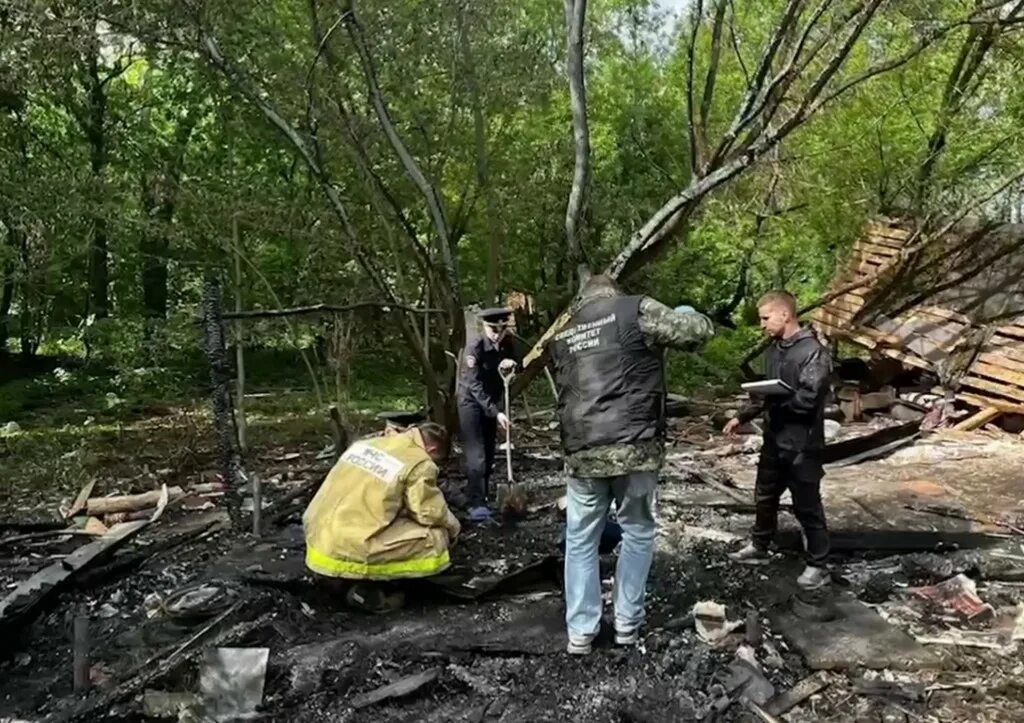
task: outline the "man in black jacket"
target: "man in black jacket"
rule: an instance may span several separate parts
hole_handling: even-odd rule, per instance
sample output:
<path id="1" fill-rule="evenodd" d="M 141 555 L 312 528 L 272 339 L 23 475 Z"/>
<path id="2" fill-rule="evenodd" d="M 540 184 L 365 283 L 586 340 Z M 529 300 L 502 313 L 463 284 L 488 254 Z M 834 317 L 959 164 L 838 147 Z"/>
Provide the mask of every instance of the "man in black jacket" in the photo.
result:
<path id="1" fill-rule="evenodd" d="M 506 308 L 494 308 L 478 312 L 482 327 L 482 334 L 468 343 L 462 360 L 461 377 L 458 392 L 458 408 L 460 435 L 468 481 L 467 488 L 469 517 L 473 523 L 487 523 L 493 518 L 488 503 L 489 480 L 494 461 L 497 431 L 499 426 L 506 430 L 511 425 L 503 410 L 504 396 L 504 376 L 511 377 L 519 364 L 519 356 L 508 333 L 512 311 Z"/>
<path id="2" fill-rule="evenodd" d="M 829 551 L 829 541 L 819 485 L 823 476 L 822 451 L 824 447 L 824 412 L 831 373 L 830 354 L 811 330 L 800 326 L 794 297 L 784 290 L 767 294 L 759 303 L 760 327 L 774 340 L 766 355 L 766 378 L 780 379 L 794 390 L 789 396 L 757 397 L 724 427 L 725 434 L 734 435 L 738 427 L 764 414 L 765 419 L 764 443 L 758 467 L 755 489 L 756 516 L 752 542 L 730 556 L 734 561 L 746 564 L 762 564 L 768 561 L 768 549 L 776 530 L 780 497 L 789 488 L 795 514 L 803 530 L 806 544 L 807 566 L 796 582 L 805 589 L 817 589 L 829 583 L 826 561 Z"/>

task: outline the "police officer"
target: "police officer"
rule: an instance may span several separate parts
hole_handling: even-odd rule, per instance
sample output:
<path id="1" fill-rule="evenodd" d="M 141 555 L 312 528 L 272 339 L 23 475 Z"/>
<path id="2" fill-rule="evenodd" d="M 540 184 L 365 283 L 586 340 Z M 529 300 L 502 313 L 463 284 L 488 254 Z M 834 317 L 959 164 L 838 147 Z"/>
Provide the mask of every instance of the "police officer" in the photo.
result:
<path id="1" fill-rule="evenodd" d="M 483 523 L 493 519 L 487 500 L 490 474 L 494 459 L 497 431 L 499 426 L 507 430 L 511 422 L 504 413 L 504 386 L 503 375 L 510 376 L 519 365 L 519 358 L 508 334 L 512 311 L 506 308 L 493 308 L 477 313 L 482 325 L 482 334 L 469 343 L 464 351 L 458 397 L 460 435 L 468 480 L 467 491 L 470 521 Z"/>

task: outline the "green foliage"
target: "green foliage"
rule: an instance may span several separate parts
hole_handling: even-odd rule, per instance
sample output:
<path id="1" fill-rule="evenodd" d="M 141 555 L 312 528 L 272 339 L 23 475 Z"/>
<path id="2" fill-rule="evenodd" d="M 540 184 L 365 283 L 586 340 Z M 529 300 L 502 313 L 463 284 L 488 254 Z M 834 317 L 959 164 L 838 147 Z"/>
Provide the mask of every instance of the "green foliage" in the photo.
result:
<path id="1" fill-rule="evenodd" d="M 0 307 L 0 349 L 27 349 L 86 362 L 69 380 L 38 379 L 4 390 L 0 420 L 51 395 L 113 413 L 106 400 L 169 399 L 204 387 L 206 372 L 196 318 L 203 279 L 212 269 L 227 280 L 229 306 L 239 292 L 247 309 L 382 299 L 382 283 L 409 305 L 425 302 L 424 273 L 412 240 L 439 266 L 436 234 L 422 195 L 403 168 L 375 116 L 356 50 L 336 1 L 317 2 L 319 32 L 335 28 L 321 47 L 314 42 L 308 3 L 204 2 L 202 22 L 234 66 L 307 142 L 318 141 L 318 158 L 349 213 L 346 227 L 284 136 L 195 46 L 199 19 L 163 0 L 132 3 L 92 0 L 47 12 L 41 4 L 17 3 L 0 20 L 0 98 L 21 98 L 17 111 L 0 106 L 0 279 L 12 290 L 6 308 Z M 686 303 L 730 316 L 742 328 L 721 333 L 702 354 L 673 361 L 672 383 L 688 388 L 733 382 L 735 364 L 756 337 L 749 311 L 760 292 L 784 285 L 809 302 L 821 293 L 868 217 L 912 204 L 931 135 L 945 131 L 927 194 L 932 209 L 957 208 L 1021 166 L 1024 96 L 1019 91 L 1020 34 L 1003 33 L 984 56 L 982 68 L 954 110 L 943 106 L 944 88 L 972 29 L 963 25 L 909 62 L 849 92 L 784 142 L 778 153 L 710 196 L 665 256 L 629 283 L 669 304 Z M 573 160 L 562 4 L 539 0 L 463 0 L 453 3 L 364 0 L 356 4 L 381 90 L 398 133 L 445 203 L 465 302 L 487 301 L 490 244 L 500 245 L 499 291 L 522 290 L 536 297 L 541 327 L 564 305 L 569 277 L 563 221 Z M 587 76 L 593 166 L 585 252 L 592 267 L 601 268 L 668 197 L 687 185 L 692 172 L 684 101 L 691 17 L 671 26 L 653 1 L 603 0 L 588 7 Z M 340 316 L 351 373 L 347 395 L 355 409 L 367 409 L 374 394 L 389 406 L 419 404 L 420 375 L 403 342 L 396 316 L 362 312 Z M 784 2 L 731 2 L 708 123 L 711 138 L 728 128 Z M 322 383 L 334 373 L 322 347 L 335 332 L 333 318 L 247 325 L 252 384 L 313 386 L 299 349 L 311 354 Z M 929 23 L 961 16 L 970 2 L 887 3 L 841 71 L 844 79 L 913 46 Z M 712 3 L 706 3 L 693 63 L 698 97 L 710 64 Z M 96 313 L 94 246 L 104 241 L 111 318 Z M 370 280 L 355 254 L 353 234 L 384 279 Z"/>

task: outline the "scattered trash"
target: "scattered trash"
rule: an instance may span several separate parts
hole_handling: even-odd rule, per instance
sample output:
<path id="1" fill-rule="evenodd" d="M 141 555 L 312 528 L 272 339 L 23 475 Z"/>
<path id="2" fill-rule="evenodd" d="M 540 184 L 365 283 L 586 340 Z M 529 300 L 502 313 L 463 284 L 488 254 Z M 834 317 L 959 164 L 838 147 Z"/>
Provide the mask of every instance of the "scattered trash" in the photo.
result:
<path id="1" fill-rule="evenodd" d="M 199 679 L 200 694 L 205 715 L 217 721 L 233 720 L 253 716 L 262 702 L 270 648 L 218 648 L 205 651 Z"/>
<path id="2" fill-rule="evenodd" d="M 784 667 L 785 663 L 781 656 L 773 644 L 767 641 L 762 644 L 762 647 L 765 652 L 763 658 L 765 666 L 772 669 L 780 669 Z"/>
<path id="3" fill-rule="evenodd" d="M 215 616 L 232 606 L 238 599 L 239 595 L 236 589 L 226 585 L 214 583 L 203 583 L 183 588 L 163 597 L 156 593 L 149 594 L 143 602 L 148 618 L 164 617 L 182 619 L 201 619 Z"/>
<path id="4" fill-rule="evenodd" d="M 924 685 L 919 683 L 907 683 L 891 680 L 860 678 L 854 681 L 854 692 L 859 695 L 874 696 L 880 696 L 890 698 L 897 698 L 914 702 L 924 701 L 926 691 Z"/>
<path id="5" fill-rule="evenodd" d="M 818 672 L 798 682 L 791 688 L 769 701 L 764 708 L 771 714 L 777 716 L 783 715 L 813 696 L 825 690 L 830 684 L 824 672 Z"/>
<path id="6" fill-rule="evenodd" d="M 727 694 L 741 701 L 748 700 L 760 705 L 764 704 L 775 695 L 774 686 L 764 677 L 757 666 L 738 657 L 729 666 L 729 676 L 722 682 Z"/>
<path id="7" fill-rule="evenodd" d="M 980 564 L 981 555 L 974 551 L 965 551 L 946 555 L 942 555 L 934 553 L 916 553 L 904 555 L 900 560 L 900 568 L 911 582 L 924 581 L 928 582 L 946 580 L 960 573 L 976 568 Z"/>
<path id="8" fill-rule="evenodd" d="M 102 619 L 109 619 L 117 616 L 119 613 L 118 609 L 109 603 L 104 603 L 97 611 L 97 615 Z"/>
<path id="9" fill-rule="evenodd" d="M 693 610 L 693 617 L 696 630 L 701 639 L 708 644 L 714 645 L 744 625 L 744 621 L 727 621 L 726 616 L 726 607 L 714 601 L 703 601 L 695 604 Z"/>
<path id="10" fill-rule="evenodd" d="M 182 714 L 194 709 L 199 701 L 199 697 L 195 693 L 181 692 L 170 692 L 147 689 L 142 695 L 143 712 L 147 717 L 160 718 L 173 718 L 178 719 Z"/>
<path id="11" fill-rule="evenodd" d="M 981 600 L 978 596 L 975 582 L 963 574 L 959 574 L 954 577 L 936 585 L 908 589 L 909 593 L 952 610 L 961 615 L 968 621 L 974 623 L 992 620 L 995 616 L 995 608 Z"/>
<path id="12" fill-rule="evenodd" d="M 684 536 L 696 539 L 703 539 L 730 544 L 743 540 L 744 536 L 726 531 L 688 525 L 684 526 Z"/>
<path id="13" fill-rule="evenodd" d="M 0 437 L 8 437 L 16 435 L 22 431 L 20 426 L 17 422 L 11 421 L 0 427 Z"/>

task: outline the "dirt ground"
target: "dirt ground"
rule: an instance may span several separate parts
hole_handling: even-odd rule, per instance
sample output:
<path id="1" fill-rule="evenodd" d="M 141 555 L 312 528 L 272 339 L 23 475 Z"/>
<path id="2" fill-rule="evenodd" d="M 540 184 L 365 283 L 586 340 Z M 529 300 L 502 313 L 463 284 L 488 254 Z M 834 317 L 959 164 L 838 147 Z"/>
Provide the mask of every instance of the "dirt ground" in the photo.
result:
<path id="1" fill-rule="evenodd" d="M 267 647 L 270 653 L 260 719 L 288 721 L 621 721 L 760 720 L 729 686 L 730 665 L 750 653 L 777 695 L 815 673 L 772 621 L 793 604 L 795 577 L 803 565 L 798 552 L 781 551 L 765 569 L 730 565 L 725 555 L 750 526 L 752 515 L 732 497 L 678 470 L 679 462 L 731 475 L 741 498 L 751 498 L 755 455 L 716 456 L 720 443 L 697 419 L 680 422 L 659 495 L 659 539 L 649 586 L 648 623 L 640 646 L 617 649 L 605 634 L 592 655 L 577 659 L 566 654 L 559 568 L 562 518 L 552 504 L 564 486 L 551 432 L 540 418 L 534 430 L 524 432 L 515 454 L 516 478 L 530 484 L 532 513 L 514 525 L 468 530 L 456 548 L 449 582 L 495 581 L 528 567 L 530 571 L 474 600 L 461 599 L 438 584 L 408 588 L 405 608 L 385 615 L 366 615 L 346 607 L 338 591 L 319 584 L 305 573 L 298 513 L 270 526 L 260 540 L 229 530 L 224 510 L 170 511 L 102 566 L 59 595 L 30 623 L 4 632 L 0 668 L 0 720 L 149 720 L 142 711 L 146 691 L 196 692 L 199 663 L 197 654 L 165 669 L 160 666 L 219 616 L 147 616 L 147 601 L 199 582 L 232 590 L 235 605 L 198 646 Z M 884 534 L 989 531 L 1005 534 L 1024 514 L 1018 490 L 1024 471 L 1024 444 L 1004 436 L 942 434 L 922 440 L 888 458 L 830 471 L 825 481 L 826 505 L 833 530 L 877 541 Z M 928 645 L 942 652 L 942 665 L 930 670 L 837 670 L 818 673 L 827 687 L 784 714 L 787 721 L 1024 720 L 1024 657 L 1016 646 L 1000 649 Z M 936 636 L 961 624 L 902 593 L 908 585 L 941 582 L 878 545 L 874 551 L 835 555 L 833 596 L 866 599 L 896 629 Z M 260 450 L 252 463 L 266 474 L 271 504 L 302 481 L 322 473 L 318 442 Z M 6 587 L 82 543 L 76 539 L 0 547 L 0 582 Z M 1003 615 L 1024 603 L 1024 580 L 986 580 L 986 565 L 952 550 L 942 554 L 977 580 L 978 595 Z M 84 698 L 72 692 L 71 620 L 76 614 L 90 616 L 92 692 Z M 696 601 L 723 603 L 729 620 L 748 622 L 715 646 L 701 640 L 690 614 Z M 408 695 L 361 707 L 361 695 L 420 672 L 433 679 Z M 997 540 L 1000 560 L 1024 559 L 1023 538 L 1010 535 Z M 960 510 L 972 521 L 911 509 L 922 504 Z M 163 475 L 168 482 L 195 482 L 204 465 L 189 469 Z M 610 592 L 614 555 L 602 559 L 606 592 Z M 864 681 L 884 681 L 886 691 L 864 694 Z M 446 482 L 455 491 L 462 481 L 454 468 Z M 796 523 L 783 514 L 790 539 Z M 126 680 L 139 683 L 113 695 Z M 163 550 L 141 560 L 146 549 Z M 877 596 L 879 579 L 889 587 Z"/>

